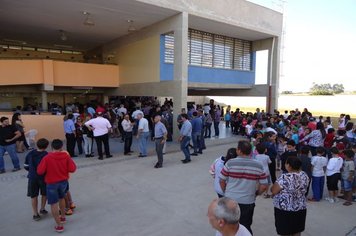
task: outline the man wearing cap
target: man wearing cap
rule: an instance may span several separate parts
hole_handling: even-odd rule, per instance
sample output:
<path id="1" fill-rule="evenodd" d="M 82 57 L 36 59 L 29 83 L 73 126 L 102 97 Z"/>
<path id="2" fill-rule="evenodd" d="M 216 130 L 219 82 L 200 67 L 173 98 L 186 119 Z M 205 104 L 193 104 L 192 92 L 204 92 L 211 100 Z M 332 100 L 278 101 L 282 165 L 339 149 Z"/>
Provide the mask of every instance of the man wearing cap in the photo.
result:
<path id="1" fill-rule="evenodd" d="M 5 166 L 3 157 L 6 151 L 7 151 L 12 161 L 14 168 L 12 171 L 17 171 L 21 169 L 20 166 L 19 159 L 16 152 L 16 141 L 21 135 L 20 131 L 18 131 L 14 125 L 10 125 L 8 117 L 1 117 L 0 120 L 1 124 L 0 125 L 0 174 L 5 173 Z"/>
<path id="2" fill-rule="evenodd" d="M 109 158 L 113 156 L 110 154 L 109 141 L 109 132 L 111 132 L 112 127 L 109 121 L 101 116 L 104 114 L 100 111 L 98 112 L 97 113 L 97 117 L 86 122 L 85 124 L 89 129 L 93 131 L 94 137 L 96 141 L 98 153 L 99 157 L 98 158 L 99 160 L 103 160 L 102 144 L 104 144 L 104 151 L 105 149 L 106 158 Z"/>
<path id="3" fill-rule="evenodd" d="M 167 139 L 167 130 L 165 126 L 161 121 L 161 117 L 160 115 L 156 115 L 154 118 L 155 127 L 153 128 L 155 129 L 154 132 L 155 146 L 158 159 L 158 161 L 154 167 L 157 168 L 162 168 L 163 160 L 163 148 L 165 143 Z"/>

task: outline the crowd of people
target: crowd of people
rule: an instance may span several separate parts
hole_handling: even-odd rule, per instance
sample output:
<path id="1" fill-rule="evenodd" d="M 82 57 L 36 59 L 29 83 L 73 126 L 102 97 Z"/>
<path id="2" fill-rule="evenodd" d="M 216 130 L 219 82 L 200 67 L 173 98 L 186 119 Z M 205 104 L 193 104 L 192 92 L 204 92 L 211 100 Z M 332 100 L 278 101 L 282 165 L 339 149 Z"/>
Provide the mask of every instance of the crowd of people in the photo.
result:
<path id="1" fill-rule="evenodd" d="M 223 235 L 252 235 L 251 227 L 255 205 L 256 196 L 263 194 L 265 198 L 273 197 L 273 202 L 276 232 L 280 235 L 299 235 L 304 231 L 307 211 L 307 201 L 316 202 L 323 200 L 325 178 L 327 184 L 328 196 L 324 199 L 333 204 L 343 199 L 343 206 L 350 206 L 356 197 L 356 180 L 355 169 L 356 161 L 355 126 L 348 115 L 341 114 L 337 124 L 333 124 L 329 116 L 325 119 L 321 116 L 317 119 L 306 109 L 302 112 L 297 110 L 287 111 L 282 115 L 275 111 L 274 115 L 260 112 L 258 108 L 255 113 L 244 113 L 240 111 L 231 112 L 231 118 L 237 112 L 238 122 L 232 125 L 232 129 L 246 137 L 246 139 L 239 141 L 236 149 L 232 148 L 228 150 L 226 156 L 222 156 L 216 159 L 211 166 L 210 171 L 214 179 L 214 188 L 218 197 L 225 200 L 215 200 L 209 208 L 208 215 L 211 225 Z M 221 215 L 221 212 L 212 214 L 210 208 L 217 207 L 219 203 L 227 205 L 221 209 L 226 211 L 226 215 Z M 232 226 L 231 220 L 226 216 L 234 208 L 239 216 Z M 308 198 L 310 184 L 312 188 L 312 197 Z M 217 226 L 212 219 L 222 222 Z"/>
<path id="2" fill-rule="evenodd" d="M 349 115 L 340 114 L 337 124 L 333 124 L 330 117 L 314 117 L 306 108 L 302 113 L 297 109 L 280 114 L 277 110 L 272 114 L 257 109 L 255 113 L 245 113 L 237 108 L 234 112 L 229 105 L 225 111 L 212 100 L 209 104 L 188 106 L 187 111 L 183 108 L 177 118 L 180 147 L 184 157 L 182 164 L 191 163 L 191 156 L 202 154 L 205 147 L 205 139 L 212 137 L 211 127 L 214 126 L 214 136 L 219 137 L 219 124 L 223 119 L 227 129 L 231 129 L 232 133 L 240 135 L 245 138 L 238 142 L 237 148 L 230 148 L 225 155 L 215 160 L 209 172 L 214 176 L 214 188 L 220 200 L 214 200 L 210 206 L 208 214 L 210 222 L 223 236 L 235 229 L 237 235 L 251 235 L 256 196 L 262 195 L 266 198 L 273 197 L 276 232 L 281 235 L 298 235 L 305 229 L 306 207 L 307 200 L 317 202 L 323 199 L 325 179 L 329 195 L 325 199 L 332 203 L 338 202 L 342 193 L 344 201 L 343 205 L 350 206 L 355 199 L 356 187 L 355 166 L 356 162 L 355 127 Z M 75 207 L 68 186 L 69 173 L 74 172 L 76 168 L 72 158 L 76 157 L 76 146 L 79 154 L 87 158 L 94 157 L 93 142 L 96 142 L 98 159 L 112 158 L 108 139 L 119 138 L 124 144 L 124 155 L 131 155 L 133 137 L 137 137 L 139 149 L 138 157 L 147 157 L 147 143 L 154 140 L 157 157 L 155 168 L 162 168 L 166 142 L 172 140 L 173 126 L 173 103 L 167 99 L 162 106 L 156 98 L 146 99 L 125 101 L 116 104 L 109 104 L 93 106 L 88 104 L 80 108 L 74 104 L 67 104 L 63 124 L 66 140 L 66 150 L 63 149 L 63 141 L 56 139 L 51 142 L 52 152 L 46 152 L 49 142 L 43 138 L 37 140 L 37 149 L 31 150 L 24 137 L 24 125 L 18 112 L 14 114 L 11 123 L 7 117 L 1 117 L 0 138 L 0 173 L 5 173 L 3 154 L 8 151 L 14 167 L 13 171 L 21 170 L 17 153 L 30 150 L 26 157 L 25 169 L 29 171 L 28 196 L 32 198 L 33 220 L 39 220 L 46 213 L 45 202 L 49 203 L 56 223 L 55 231 L 62 232 L 66 214 L 71 215 Z M 307 199 L 310 185 L 312 189 L 312 197 Z M 40 193 L 42 197 L 40 207 L 37 198 Z M 227 211 L 233 219 L 219 211 Z"/>

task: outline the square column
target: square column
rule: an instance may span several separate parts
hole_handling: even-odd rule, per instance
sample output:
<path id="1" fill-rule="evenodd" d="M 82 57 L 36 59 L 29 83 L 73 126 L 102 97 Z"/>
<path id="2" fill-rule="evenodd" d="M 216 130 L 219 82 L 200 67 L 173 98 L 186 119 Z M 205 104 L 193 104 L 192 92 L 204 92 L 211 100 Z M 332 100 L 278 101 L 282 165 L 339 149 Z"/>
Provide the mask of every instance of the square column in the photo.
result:
<path id="1" fill-rule="evenodd" d="M 173 138 L 177 139 L 179 135 L 179 132 L 177 124 L 177 118 L 182 108 L 186 108 L 187 101 L 188 87 L 188 12 L 183 12 L 176 16 L 176 26 L 174 30 L 174 80 L 179 81 L 179 85 L 174 89 L 172 94 L 174 106 L 173 133 Z"/>
<path id="2" fill-rule="evenodd" d="M 273 109 L 278 109 L 278 99 L 279 79 L 279 75 L 280 53 L 280 41 L 279 37 L 273 37 L 272 40 L 271 45 L 269 49 L 268 60 L 268 75 L 267 84 L 268 90 L 266 102 L 266 110 L 271 113 L 275 110 Z"/>

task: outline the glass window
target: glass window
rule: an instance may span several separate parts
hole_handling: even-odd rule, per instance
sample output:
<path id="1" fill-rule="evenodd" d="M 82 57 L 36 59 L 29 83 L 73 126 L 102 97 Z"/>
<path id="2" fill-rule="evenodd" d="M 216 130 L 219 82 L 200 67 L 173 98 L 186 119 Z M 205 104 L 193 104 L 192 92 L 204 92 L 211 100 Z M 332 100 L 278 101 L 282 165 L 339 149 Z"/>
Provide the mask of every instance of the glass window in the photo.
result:
<path id="1" fill-rule="evenodd" d="M 188 61 L 189 65 L 220 68 L 243 70 L 251 71 L 251 52 L 252 44 L 250 41 L 213 34 L 192 29 L 189 29 L 188 36 Z M 165 34 L 165 63 L 174 63 L 174 38 L 173 34 Z"/>

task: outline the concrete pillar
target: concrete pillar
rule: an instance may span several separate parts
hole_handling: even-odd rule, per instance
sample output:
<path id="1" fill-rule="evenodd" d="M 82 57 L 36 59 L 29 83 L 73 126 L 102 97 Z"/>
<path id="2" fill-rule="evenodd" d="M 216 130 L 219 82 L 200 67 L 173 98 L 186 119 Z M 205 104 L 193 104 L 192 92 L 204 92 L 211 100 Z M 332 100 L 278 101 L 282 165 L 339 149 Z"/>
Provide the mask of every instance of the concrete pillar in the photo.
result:
<path id="1" fill-rule="evenodd" d="M 279 38 L 277 37 L 273 37 L 271 45 L 269 49 L 268 62 L 268 69 L 267 90 L 268 88 L 266 103 L 266 108 L 267 112 L 271 112 L 270 113 L 274 111 L 274 109 L 278 109 L 278 102 L 279 74 L 279 67 L 280 47 Z"/>
<path id="2" fill-rule="evenodd" d="M 41 107 L 43 112 L 47 112 L 48 110 L 48 105 L 47 92 L 45 91 L 41 91 L 41 99 L 42 107 Z"/>
<path id="3" fill-rule="evenodd" d="M 180 112 L 181 108 L 186 108 L 188 91 L 188 12 L 183 12 L 178 15 L 176 19 L 176 26 L 174 30 L 174 76 L 174 80 L 179 81 L 177 88 L 175 88 L 173 94 L 172 94 L 174 106 L 173 133 L 173 137 L 175 140 L 179 136 L 179 132 L 177 124 L 177 117 Z"/>

